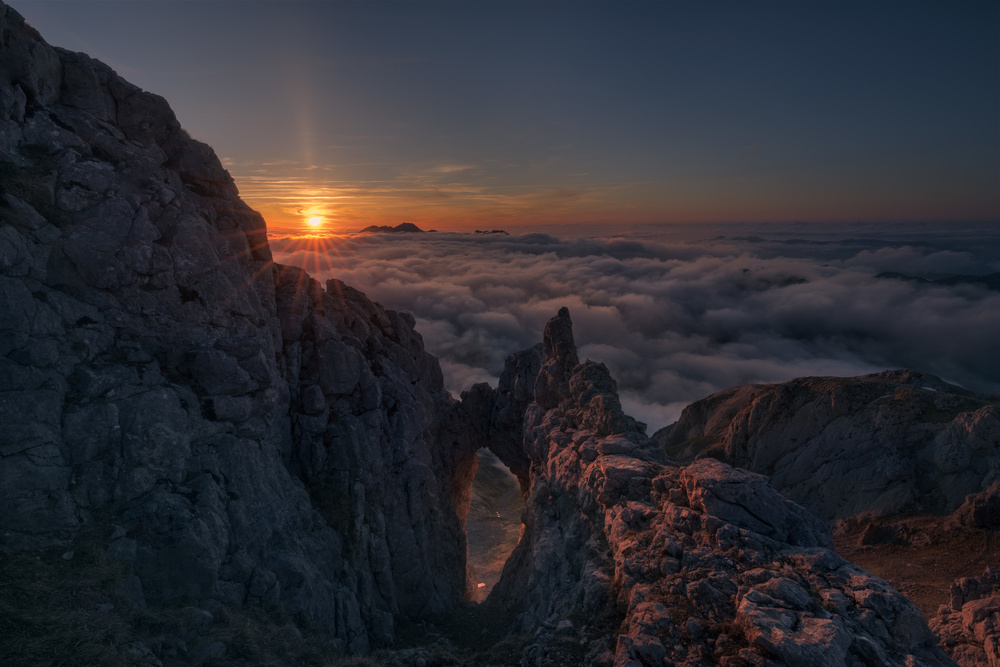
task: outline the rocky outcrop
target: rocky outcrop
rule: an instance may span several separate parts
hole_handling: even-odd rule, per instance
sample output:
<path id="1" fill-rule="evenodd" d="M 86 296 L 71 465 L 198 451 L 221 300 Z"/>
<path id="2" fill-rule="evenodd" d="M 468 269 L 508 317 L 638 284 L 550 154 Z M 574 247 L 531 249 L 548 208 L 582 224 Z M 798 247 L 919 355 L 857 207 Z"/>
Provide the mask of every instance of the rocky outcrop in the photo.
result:
<path id="1" fill-rule="evenodd" d="M 910 371 L 888 371 L 855 378 L 802 378 L 781 384 L 743 386 L 720 392 L 686 407 L 678 422 L 654 434 L 671 454 L 683 461 L 708 456 L 767 475 L 778 490 L 826 520 L 861 514 L 946 513 L 956 510 L 968 494 L 976 493 L 1000 479 L 1000 407 L 995 398 L 973 394 L 926 374 Z"/>
<path id="2" fill-rule="evenodd" d="M 975 528 L 986 528 L 995 529 L 1000 528 L 1000 482 L 996 482 L 981 492 L 968 495 L 963 503 L 953 513 L 953 517 L 959 524 Z"/>
<path id="3" fill-rule="evenodd" d="M 410 316 L 385 310 L 336 280 L 323 288 L 299 269 L 273 265 L 263 219 L 245 205 L 212 150 L 185 134 L 164 99 L 138 89 L 89 56 L 50 47 L 14 11 L 0 2 L 0 549 L 7 552 L 74 543 L 84 529 L 131 572 L 144 605 L 178 601 L 283 607 L 335 637 L 331 652 L 361 652 L 392 641 L 394 615 L 433 618 L 455 607 L 465 594 L 464 534 L 457 504 L 474 470 L 471 453 L 443 449 L 438 438 L 450 409 L 437 361 L 425 353 Z"/>
<path id="4" fill-rule="evenodd" d="M 443 391 L 443 377 L 437 360 L 425 352 L 411 315 L 384 310 L 359 292 L 337 280 L 328 280 L 325 291 L 300 268 L 278 266 L 276 284 L 278 309 L 282 327 L 283 354 L 290 391 L 292 428 L 291 471 L 304 481 L 314 505 L 330 527 L 343 537 L 359 572 L 358 584 L 368 599 L 383 601 L 385 613 L 416 618 L 440 618 L 466 596 L 464 522 L 476 468 L 475 449 L 465 436 L 469 429 L 457 422 L 451 402 Z M 383 643 L 391 641 L 391 616 L 386 616 Z"/>
<path id="5" fill-rule="evenodd" d="M 941 607 L 936 617 L 931 619 L 930 626 L 940 639 L 942 645 L 957 662 L 964 667 L 994 667 L 1000 664 L 1000 572 L 990 566 L 981 577 L 968 577 L 957 580 L 952 586 L 950 603 Z"/>
<path id="6" fill-rule="evenodd" d="M 654 434 L 665 450 L 683 461 L 716 459 L 767 475 L 775 488 L 837 527 L 839 551 L 862 564 L 882 572 L 930 613 L 946 595 L 952 577 L 989 563 L 995 551 L 985 530 L 1000 526 L 1000 405 L 994 396 L 976 395 L 929 375 L 911 371 L 888 371 L 856 378 L 803 378 L 776 385 L 752 385 L 728 389 L 688 406 L 676 423 Z M 962 665 L 986 665 L 985 652 L 998 640 L 990 613 L 963 615 L 961 601 L 952 595 L 952 607 L 946 607 L 930 622 L 949 656 Z"/>
<path id="7" fill-rule="evenodd" d="M 918 610 L 885 583 L 839 558 L 830 550 L 831 540 L 819 520 L 772 489 L 764 477 L 706 458 L 684 468 L 669 463 L 656 442 L 644 434 L 644 427 L 621 412 L 614 382 L 602 364 L 578 361 L 568 312 L 564 309 L 545 327 L 544 359 L 524 418 L 522 446 L 529 463 L 523 482 L 527 489 L 523 535 L 486 603 L 510 620 L 512 631 L 535 633 L 522 662 L 529 665 L 760 664 L 952 664 L 938 649 Z M 530 377 L 517 369 L 524 358 L 509 360 L 506 376 Z"/>

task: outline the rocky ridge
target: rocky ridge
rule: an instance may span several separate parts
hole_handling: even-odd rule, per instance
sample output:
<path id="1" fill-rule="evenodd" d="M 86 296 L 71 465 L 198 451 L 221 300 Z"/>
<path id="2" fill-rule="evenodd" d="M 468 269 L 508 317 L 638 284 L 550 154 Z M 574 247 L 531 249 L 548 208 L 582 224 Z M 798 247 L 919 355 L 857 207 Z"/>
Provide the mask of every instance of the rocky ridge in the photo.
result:
<path id="1" fill-rule="evenodd" d="M 888 516 L 910 513 L 948 513 L 958 508 L 969 494 L 978 493 L 1000 479 L 1000 404 L 995 397 L 977 395 L 924 373 L 901 369 L 853 378 L 802 378 L 776 385 L 750 385 L 728 389 L 689 405 L 676 423 L 653 435 L 678 459 L 686 462 L 706 455 L 768 476 L 777 489 L 822 518 L 832 520 L 865 513 Z"/>
<path id="2" fill-rule="evenodd" d="M 421 229 L 413 223 L 401 223 L 395 226 L 387 225 L 372 225 L 363 229 L 358 233 L 424 233 L 425 230 Z"/>
<path id="3" fill-rule="evenodd" d="M 336 279 L 322 286 L 300 269 L 273 264 L 262 219 L 239 199 L 235 184 L 209 148 L 187 136 L 163 99 L 140 90 L 88 56 L 50 47 L 13 10 L 0 2 L 0 553 L 0 576 L 51 568 L 65 581 L 94 564 L 105 564 L 117 593 L 98 602 L 89 621 L 118 629 L 78 640 L 105 644 L 123 664 L 253 664 L 253 657 L 218 635 L 225 617 L 259 609 L 284 623 L 273 644 L 312 629 L 326 638 L 319 661 L 393 643 L 399 622 L 432 622 L 463 606 L 467 591 L 464 527 L 478 447 L 489 447 L 518 478 L 526 495 L 523 536 L 485 605 L 511 631 L 533 636 L 519 659 L 526 664 L 816 664 L 949 664 L 914 607 L 887 584 L 835 556 L 821 522 L 771 489 L 764 477 L 708 460 L 680 468 L 621 409 L 614 382 L 602 364 L 578 360 L 567 310 L 548 324 L 543 345 L 512 356 L 496 390 L 478 385 L 456 402 L 444 392 L 438 362 L 425 352 L 411 316 L 384 309 Z M 0 625 L 18 640 L 0 645 L 5 663 L 30 665 L 28 599 L 2 597 Z M 155 630 L 176 616 L 177 630 Z"/>
<path id="4" fill-rule="evenodd" d="M 995 396 L 974 394 L 927 374 L 902 369 L 853 378 L 802 378 L 778 385 L 751 385 L 725 390 L 688 406 L 676 423 L 654 434 L 667 450 L 685 461 L 713 458 L 765 474 L 776 489 L 836 526 L 837 549 L 864 566 L 881 572 L 922 607 L 950 656 L 963 665 L 987 664 L 985 656 L 1000 642 L 1000 624 L 988 609 L 982 616 L 962 616 L 962 601 L 953 594 L 936 615 L 933 611 L 954 587 L 968 587 L 972 573 L 995 561 L 998 552 L 994 533 L 1000 521 L 1000 404 Z"/>
<path id="5" fill-rule="evenodd" d="M 523 535 L 486 605 L 511 619 L 511 631 L 534 632 L 534 641 L 525 649 L 524 664 L 650 665 L 655 664 L 952 664 L 938 649 L 918 610 L 888 585 L 833 554 L 831 538 L 818 519 L 771 488 L 764 477 L 707 458 L 683 468 L 669 462 L 641 424 L 622 413 L 614 382 L 603 363 L 578 362 L 568 311 L 564 309 L 546 326 L 543 360 L 532 387 L 524 382 L 517 385 L 524 400 L 531 394 L 522 425 L 524 460 L 509 462 L 527 490 Z M 530 379 L 538 360 L 536 348 L 508 361 L 504 378 Z M 504 461 L 503 445 L 517 429 L 496 429 L 486 434 L 490 447 Z M 503 404 L 508 394 L 498 388 L 497 400 Z M 572 653 L 583 642 L 586 655 Z"/>

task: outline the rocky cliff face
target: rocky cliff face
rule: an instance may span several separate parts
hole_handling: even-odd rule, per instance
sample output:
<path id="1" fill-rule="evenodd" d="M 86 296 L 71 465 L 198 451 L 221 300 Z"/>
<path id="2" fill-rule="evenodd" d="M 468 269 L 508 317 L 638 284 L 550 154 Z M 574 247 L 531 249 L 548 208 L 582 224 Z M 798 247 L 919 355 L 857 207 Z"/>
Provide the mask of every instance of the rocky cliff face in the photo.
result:
<path id="1" fill-rule="evenodd" d="M 680 461 L 710 456 L 769 476 L 775 487 L 822 518 L 833 519 L 859 514 L 948 513 L 960 506 L 968 494 L 980 492 L 1000 478 L 1000 406 L 994 397 L 975 395 L 932 376 L 912 371 L 888 371 L 856 378 L 804 378 L 777 385 L 752 385 L 725 390 L 688 406 L 677 422 L 654 435 Z"/>
<path id="2" fill-rule="evenodd" d="M 49 47 L 14 11 L 0 3 L 0 545 L 6 552 L 73 542 L 83 528 L 95 528 L 111 554 L 136 574 L 133 586 L 142 602 L 217 600 L 229 604 L 282 604 L 338 637 L 334 650 L 362 651 L 393 639 L 393 615 L 433 617 L 451 609 L 464 594 L 464 537 L 452 483 L 472 477 L 471 457 L 443 450 L 437 440 L 448 406 L 437 361 L 425 353 L 411 317 L 383 309 L 339 282 L 323 288 L 299 269 L 273 265 L 262 219 L 239 199 L 234 183 L 210 149 L 186 135 L 163 99 L 130 85 L 106 66 L 83 55 Z"/>
<path id="3" fill-rule="evenodd" d="M 578 361 L 568 312 L 564 309 L 545 327 L 544 360 L 533 384 L 518 382 L 521 397 L 528 402 L 519 441 L 528 465 L 519 468 L 527 494 L 523 535 L 486 604 L 511 619 L 512 630 L 534 632 L 534 640 L 525 651 L 525 664 L 657 665 L 662 664 L 951 664 L 938 649 L 917 609 L 883 582 L 834 555 L 830 538 L 819 520 L 769 487 L 764 477 L 707 458 L 685 468 L 671 464 L 639 423 L 622 413 L 614 382 L 603 364 Z M 538 353 L 533 350 L 509 361 L 504 376 L 530 381 Z M 486 439 L 502 459 L 506 450 L 499 444 L 513 432 L 497 429 Z M 505 405 L 509 398 L 501 389 L 496 400 Z"/>
<path id="4" fill-rule="evenodd" d="M 548 324 L 543 345 L 512 356 L 496 390 L 476 386 L 457 403 L 445 394 L 437 361 L 425 353 L 411 317 L 384 309 L 337 280 L 322 286 L 299 269 L 272 264 L 262 219 L 239 200 L 235 186 L 210 149 L 184 134 L 163 99 L 137 89 L 89 57 L 50 47 L 12 10 L 0 2 L 0 546 L 0 578 L 21 590 L 37 590 L 9 577 L 24 562 L 31 584 L 43 570 L 69 578 L 97 562 L 119 591 L 80 613 L 119 614 L 120 624 L 87 618 L 107 631 L 78 641 L 104 644 L 129 665 L 253 661 L 212 635 L 227 616 L 240 610 L 263 609 L 286 625 L 261 641 L 242 630 L 241 644 L 288 642 L 303 628 L 318 628 L 325 639 L 317 660 L 393 642 L 397 620 L 432 621 L 461 606 L 466 591 L 465 528 L 477 447 L 487 446 L 516 474 L 527 497 L 522 538 L 486 604 L 496 623 L 533 636 L 522 657 L 526 664 L 847 664 L 947 664 L 916 610 L 886 584 L 835 556 L 820 521 L 770 488 L 763 477 L 709 460 L 678 468 L 620 407 L 614 383 L 603 364 L 579 362 L 566 310 Z M 27 665 L 32 628 L 22 610 L 28 598 L 0 596 L 0 631 L 23 633 L 0 647 L 0 659 Z M 162 630 L 176 616 L 178 631 Z"/>

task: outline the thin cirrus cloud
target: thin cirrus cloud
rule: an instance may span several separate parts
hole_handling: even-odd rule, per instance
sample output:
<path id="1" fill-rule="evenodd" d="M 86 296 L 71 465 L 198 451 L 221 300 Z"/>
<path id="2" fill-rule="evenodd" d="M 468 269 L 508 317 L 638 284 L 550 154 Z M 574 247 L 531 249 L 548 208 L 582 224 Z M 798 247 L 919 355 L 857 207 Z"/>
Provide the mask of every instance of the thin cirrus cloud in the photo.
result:
<path id="1" fill-rule="evenodd" d="M 886 271 L 930 278 L 957 273 L 981 275 L 1000 271 L 1000 232 L 987 228 L 969 234 L 965 246 L 942 249 L 941 244 L 954 242 L 955 232 L 902 236 L 866 234 L 859 238 L 796 237 L 774 240 L 741 233 L 697 242 L 634 229 L 612 239 L 561 238 L 539 233 L 513 236 L 463 234 L 357 235 L 331 239 L 321 252 L 292 237 L 271 239 L 276 261 L 303 266 L 319 279 L 336 277 L 362 290 L 386 307 L 413 312 L 428 349 L 440 358 L 448 387 L 455 394 L 480 381 L 495 383 L 507 355 L 539 342 L 545 322 L 562 306 L 570 307 L 581 357 L 606 362 L 618 382 L 626 410 L 655 429 L 672 421 L 685 404 L 726 387 L 753 382 L 777 382 L 804 375 L 853 375 L 902 366 L 927 371 L 977 390 L 1000 392 L 1000 361 L 989 351 L 1000 336 L 1000 294 L 981 285 L 924 283 L 881 275 Z"/>

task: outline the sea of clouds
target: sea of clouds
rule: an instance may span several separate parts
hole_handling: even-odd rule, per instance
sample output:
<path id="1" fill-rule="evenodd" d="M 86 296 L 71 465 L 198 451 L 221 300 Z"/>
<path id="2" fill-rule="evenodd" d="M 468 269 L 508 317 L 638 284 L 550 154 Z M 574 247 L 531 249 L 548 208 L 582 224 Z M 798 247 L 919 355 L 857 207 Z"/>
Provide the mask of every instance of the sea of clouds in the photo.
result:
<path id="1" fill-rule="evenodd" d="M 339 278 L 386 307 L 413 313 L 428 350 L 440 358 L 449 390 L 456 395 L 478 381 L 495 384 L 507 355 L 539 342 L 546 322 L 562 306 L 569 307 L 581 356 L 606 363 L 618 382 L 625 410 L 650 426 L 650 432 L 672 422 L 686 404 L 722 389 L 745 383 L 778 382 L 806 375 L 855 375 L 891 368 L 915 368 L 978 391 L 1000 392 L 1000 290 L 973 280 L 932 282 L 955 275 L 980 276 L 1000 272 L 1000 228 L 988 226 L 871 226 L 835 228 L 772 225 L 715 227 L 648 226 L 575 237 L 537 233 L 510 235 L 440 233 L 355 235 L 332 239 L 322 246 L 291 237 L 271 239 L 276 261 L 306 267 L 316 279 Z M 886 275 L 886 271 L 922 281 Z"/>

